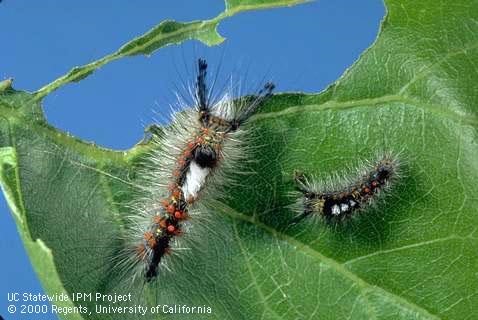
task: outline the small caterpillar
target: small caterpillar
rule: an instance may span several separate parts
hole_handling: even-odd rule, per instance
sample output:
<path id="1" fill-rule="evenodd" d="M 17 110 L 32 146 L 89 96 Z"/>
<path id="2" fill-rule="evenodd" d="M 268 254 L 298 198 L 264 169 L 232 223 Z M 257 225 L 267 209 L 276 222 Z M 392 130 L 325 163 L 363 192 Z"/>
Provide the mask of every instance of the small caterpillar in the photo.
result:
<path id="1" fill-rule="evenodd" d="M 400 165 L 398 158 L 386 153 L 374 163 L 369 162 L 365 164 L 356 177 L 343 179 L 337 178 L 338 181 L 333 181 L 323 184 L 313 177 L 306 177 L 302 172 L 295 172 L 294 178 L 297 188 L 301 193 L 300 198 L 295 206 L 299 208 L 299 215 L 294 219 L 297 221 L 309 216 L 319 216 L 323 218 L 328 222 L 341 222 L 351 217 L 357 212 L 362 211 L 376 202 L 385 193 L 390 190 L 400 173 Z"/>
<path id="2" fill-rule="evenodd" d="M 171 125 L 163 129 L 159 137 L 153 138 L 153 142 L 157 145 L 150 157 L 152 165 L 145 174 L 148 193 L 134 209 L 134 215 L 131 219 L 134 226 L 128 230 L 126 250 L 122 251 L 119 267 L 127 271 L 135 270 L 134 275 L 141 274 L 142 278 L 149 282 L 158 276 L 158 270 L 165 256 L 177 246 L 178 237 L 188 231 L 190 217 L 200 213 L 198 200 L 203 196 L 206 185 L 209 193 L 215 193 L 219 191 L 218 185 L 223 181 L 225 168 L 232 167 L 243 157 L 243 135 L 242 126 L 264 101 L 272 95 L 274 84 L 268 82 L 255 96 L 242 98 L 234 101 L 227 92 L 218 102 L 211 102 L 211 95 L 206 84 L 207 64 L 204 59 L 199 59 L 193 99 L 195 107 L 174 113 Z"/>

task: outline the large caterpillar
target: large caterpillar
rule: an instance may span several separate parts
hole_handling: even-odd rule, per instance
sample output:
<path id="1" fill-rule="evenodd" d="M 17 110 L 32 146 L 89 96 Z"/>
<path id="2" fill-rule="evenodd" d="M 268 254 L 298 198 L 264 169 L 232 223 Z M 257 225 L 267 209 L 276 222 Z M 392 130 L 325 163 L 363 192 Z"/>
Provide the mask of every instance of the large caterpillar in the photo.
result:
<path id="1" fill-rule="evenodd" d="M 164 257 L 177 246 L 178 239 L 190 226 L 189 218 L 199 213 L 198 205 L 207 185 L 208 192 L 215 193 L 227 167 L 232 167 L 243 155 L 243 133 L 242 126 L 264 101 L 273 94 L 274 85 L 269 82 L 254 96 L 233 100 L 227 92 L 219 101 L 211 101 L 211 94 L 206 83 L 207 65 L 205 60 L 199 58 L 193 98 L 195 107 L 174 113 L 172 122 L 153 142 L 157 147 L 152 153 L 150 158 L 152 165 L 145 174 L 148 193 L 135 207 L 132 219 L 134 227 L 128 231 L 128 244 L 123 252 L 120 267 L 127 270 L 135 270 L 134 275 L 140 274 L 148 282 L 156 278 Z"/>
<path id="2" fill-rule="evenodd" d="M 385 154 L 379 157 L 377 161 L 366 163 L 357 170 L 359 173 L 354 177 L 348 177 L 344 178 L 338 177 L 335 180 L 324 183 L 313 177 L 308 177 L 300 172 L 296 172 L 294 177 L 297 188 L 301 194 L 295 207 L 299 213 L 295 220 L 298 221 L 309 216 L 317 216 L 323 218 L 329 222 L 341 222 L 351 217 L 356 213 L 365 210 L 373 204 L 389 190 L 397 179 L 400 173 L 400 164 L 397 157 L 390 154 Z"/>

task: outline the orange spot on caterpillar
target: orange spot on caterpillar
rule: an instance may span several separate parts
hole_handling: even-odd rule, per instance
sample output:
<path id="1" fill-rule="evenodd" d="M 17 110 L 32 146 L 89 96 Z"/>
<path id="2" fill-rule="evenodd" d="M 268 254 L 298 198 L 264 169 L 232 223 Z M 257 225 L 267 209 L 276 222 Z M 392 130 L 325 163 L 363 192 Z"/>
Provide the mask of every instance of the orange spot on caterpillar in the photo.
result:
<path id="1" fill-rule="evenodd" d="M 172 196 L 177 199 L 179 199 L 181 197 L 182 193 L 180 189 L 176 188 L 173 192 L 172 190 Z"/>
<path id="2" fill-rule="evenodd" d="M 167 227 L 167 223 L 166 219 L 162 218 L 161 218 L 158 224 L 159 225 L 161 229 L 165 229 Z"/>
<path id="3" fill-rule="evenodd" d="M 192 151 L 191 151 L 194 146 L 190 149 L 186 149 L 183 153 L 183 156 L 186 158 L 188 158 L 192 156 Z"/>
<path id="4" fill-rule="evenodd" d="M 156 247 L 157 243 L 155 238 L 153 234 L 153 233 L 148 231 L 144 233 L 144 238 L 149 247 L 153 249 Z"/>
<path id="5" fill-rule="evenodd" d="M 155 215 L 153 218 L 153 222 L 158 225 L 160 224 L 160 223 L 163 218 L 159 215 Z"/>
<path id="6" fill-rule="evenodd" d="M 176 208 L 173 204 L 169 204 L 171 205 L 168 205 L 166 209 L 169 214 L 173 214 L 175 212 Z"/>
<path id="7" fill-rule="evenodd" d="M 186 219 L 187 215 L 182 211 L 177 210 L 176 212 L 175 210 L 174 217 L 178 220 L 182 220 Z"/>
<path id="8" fill-rule="evenodd" d="M 182 167 L 186 164 L 186 160 L 182 157 L 181 156 L 178 160 L 178 164 L 181 168 Z"/>
<path id="9" fill-rule="evenodd" d="M 165 199 L 161 200 L 161 203 L 163 207 L 167 208 L 169 205 L 170 201 L 168 199 Z"/>

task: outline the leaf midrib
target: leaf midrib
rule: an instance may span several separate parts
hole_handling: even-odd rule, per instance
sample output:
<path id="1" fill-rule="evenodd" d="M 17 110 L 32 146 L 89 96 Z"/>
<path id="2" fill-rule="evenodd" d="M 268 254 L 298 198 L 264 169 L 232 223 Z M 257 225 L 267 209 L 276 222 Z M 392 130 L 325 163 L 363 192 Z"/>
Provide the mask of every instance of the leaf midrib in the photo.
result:
<path id="1" fill-rule="evenodd" d="M 461 114 L 441 105 L 425 103 L 415 99 L 398 95 L 386 95 L 376 98 L 369 98 L 347 101 L 342 101 L 330 100 L 324 103 L 319 104 L 294 105 L 282 110 L 257 114 L 252 117 L 251 118 L 250 122 L 282 116 L 296 113 L 311 112 L 315 112 L 335 109 L 340 110 L 345 110 L 360 107 L 368 107 L 372 106 L 389 107 L 384 103 L 401 103 L 407 106 L 411 106 L 422 109 L 431 113 L 436 114 L 457 122 L 471 125 L 478 126 L 478 117 L 470 114 Z"/>

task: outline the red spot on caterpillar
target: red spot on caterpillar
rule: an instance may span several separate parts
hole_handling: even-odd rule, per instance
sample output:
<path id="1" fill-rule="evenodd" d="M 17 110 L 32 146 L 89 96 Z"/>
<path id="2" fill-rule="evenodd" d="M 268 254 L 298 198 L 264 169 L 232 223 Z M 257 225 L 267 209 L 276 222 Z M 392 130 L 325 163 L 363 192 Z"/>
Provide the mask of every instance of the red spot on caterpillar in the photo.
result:
<path id="1" fill-rule="evenodd" d="M 186 218 L 186 214 L 182 211 L 178 211 L 180 210 L 176 211 L 175 210 L 174 217 L 178 220 L 182 220 Z"/>
<path id="2" fill-rule="evenodd" d="M 370 188 L 366 187 L 362 190 L 366 193 L 369 194 L 371 192 Z"/>
<path id="3" fill-rule="evenodd" d="M 173 225 L 168 225 L 167 228 L 168 233 L 173 234 L 177 233 L 176 232 L 176 227 Z"/>

